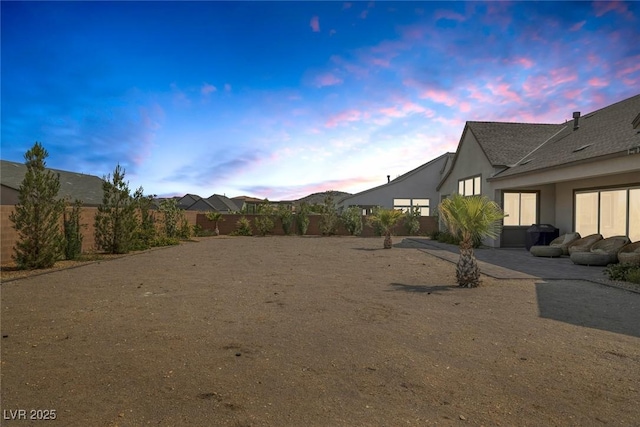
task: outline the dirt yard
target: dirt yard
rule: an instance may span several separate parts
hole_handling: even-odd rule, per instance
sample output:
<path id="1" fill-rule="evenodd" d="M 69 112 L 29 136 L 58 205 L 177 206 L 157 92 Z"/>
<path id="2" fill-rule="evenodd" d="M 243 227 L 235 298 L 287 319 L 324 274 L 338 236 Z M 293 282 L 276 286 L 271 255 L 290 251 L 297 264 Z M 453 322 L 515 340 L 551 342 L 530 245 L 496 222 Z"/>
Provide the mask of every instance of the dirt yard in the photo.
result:
<path id="1" fill-rule="evenodd" d="M 454 265 L 421 252 L 417 244 L 401 244 L 391 250 L 382 250 L 382 238 L 218 237 L 4 283 L 1 288 L 1 362 L 2 426 L 51 425 L 74 426 L 427 426 L 431 425 L 538 426 L 628 426 L 640 424 L 640 294 L 586 282 L 499 281 L 486 278 L 479 289 L 459 289 L 454 284 Z M 28 421 L 49 416 L 55 421 Z"/>

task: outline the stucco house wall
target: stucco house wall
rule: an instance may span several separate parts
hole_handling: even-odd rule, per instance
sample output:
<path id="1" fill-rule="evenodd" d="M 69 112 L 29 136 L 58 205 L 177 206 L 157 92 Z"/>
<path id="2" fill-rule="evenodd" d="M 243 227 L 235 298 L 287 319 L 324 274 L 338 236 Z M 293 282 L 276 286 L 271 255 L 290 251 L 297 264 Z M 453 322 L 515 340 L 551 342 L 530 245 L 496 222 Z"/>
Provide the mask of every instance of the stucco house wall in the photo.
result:
<path id="1" fill-rule="evenodd" d="M 430 214 L 433 215 L 439 201 L 437 186 L 452 156 L 452 153 L 447 153 L 385 184 L 353 195 L 341 200 L 338 206 L 343 209 L 352 206 L 380 206 L 386 208 L 392 208 L 394 205 L 394 199 L 402 198 L 403 199 L 429 199 Z"/>

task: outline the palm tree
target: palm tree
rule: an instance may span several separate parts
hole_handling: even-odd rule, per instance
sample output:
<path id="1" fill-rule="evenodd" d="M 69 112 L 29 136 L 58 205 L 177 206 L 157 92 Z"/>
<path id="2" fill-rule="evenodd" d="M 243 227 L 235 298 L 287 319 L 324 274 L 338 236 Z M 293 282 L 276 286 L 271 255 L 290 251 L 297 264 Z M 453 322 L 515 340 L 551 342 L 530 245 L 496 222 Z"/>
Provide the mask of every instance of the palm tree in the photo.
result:
<path id="1" fill-rule="evenodd" d="M 460 287 L 477 287 L 480 283 L 480 273 L 473 250 L 473 242 L 486 237 L 495 238 L 500 234 L 501 222 L 505 215 L 499 205 L 484 196 L 475 196 L 465 197 L 456 193 L 441 202 L 438 208 L 442 219 L 451 233 L 461 239 L 460 246 L 460 257 L 456 270 L 456 278 Z"/>
<path id="2" fill-rule="evenodd" d="M 214 235 L 218 236 L 219 234 L 218 222 L 222 219 L 222 212 L 210 211 L 206 213 L 206 218 L 209 220 L 214 222 Z"/>
<path id="3" fill-rule="evenodd" d="M 392 247 L 391 230 L 403 216 L 403 212 L 401 210 L 387 209 L 380 208 L 375 210 L 373 214 L 367 217 L 369 224 L 375 227 L 379 227 L 382 233 L 385 236 L 383 248 L 387 249 L 391 249 Z"/>

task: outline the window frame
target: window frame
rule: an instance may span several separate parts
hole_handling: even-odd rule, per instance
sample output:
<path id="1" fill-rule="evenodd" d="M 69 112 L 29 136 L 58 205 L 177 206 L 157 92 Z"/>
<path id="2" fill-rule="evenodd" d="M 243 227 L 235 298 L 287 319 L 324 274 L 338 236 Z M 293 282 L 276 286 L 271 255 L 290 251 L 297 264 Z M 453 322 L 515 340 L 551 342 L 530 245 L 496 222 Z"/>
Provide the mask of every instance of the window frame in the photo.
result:
<path id="1" fill-rule="evenodd" d="M 617 191 L 625 191 L 626 208 L 625 211 L 625 233 L 623 234 L 630 238 L 631 224 L 630 215 L 632 206 L 631 201 L 631 190 L 640 190 L 640 183 L 631 183 L 633 184 L 600 187 L 579 189 L 573 189 L 573 229 L 577 231 L 577 195 L 595 193 L 597 194 L 596 201 L 596 229 L 595 233 L 602 234 L 602 193 Z"/>
<path id="2" fill-rule="evenodd" d="M 505 194 L 518 194 L 518 203 L 519 207 L 518 214 L 519 216 L 517 225 L 505 225 L 503 219 L 503 227 L 529 227 L 533 224 L 539 223 L 540 213 L 540 191 L 536 190 L 522 190 L 518 191 L 512 190 L 504 190 L 502 193 L 502 208 L 504 212 L 505 206 Z M 535 194 L 535 221 L 531 224 L 522 224 L 522 194 Z"/>
<path id="3" fill-rule="evenodd" d="M 478 175 L 469 176 L 458 180 L 458 193 L 463 196 L 467 197 L 469 196 L 482 195 L 482 174 L 476 174 Z M 471 194 L 466 194 L 467 181 L 470 181 L 471 187 Z M 475 189 L 476 185 L 479 186 L 479 189 Z"/>

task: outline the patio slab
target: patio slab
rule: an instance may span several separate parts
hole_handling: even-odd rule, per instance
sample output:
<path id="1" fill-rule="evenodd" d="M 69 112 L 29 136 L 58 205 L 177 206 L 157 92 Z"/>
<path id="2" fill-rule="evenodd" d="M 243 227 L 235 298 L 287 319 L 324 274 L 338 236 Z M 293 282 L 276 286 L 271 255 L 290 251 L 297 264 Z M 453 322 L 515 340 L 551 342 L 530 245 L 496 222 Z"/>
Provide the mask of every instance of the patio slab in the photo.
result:
<path id="1" fill-rule="evenodd" d="M 474 250 L 481 272 L 489 276 L 500 279 L 534 279 L 557 280 L 584 280 L 600 283 L 607 279 L 604 273 L 605 267 L 575 265 L 568 257 L 550 258 L 535 257 L 523 248 L 479 248 Z M 405 239 L 419 244 L 424 247 L 419 249 L 434 256 L 454 263 L 458 263 L 459 255 L 458 246 L 438 242 L 425 238 L 416 238 L 412 237 Z"/>

